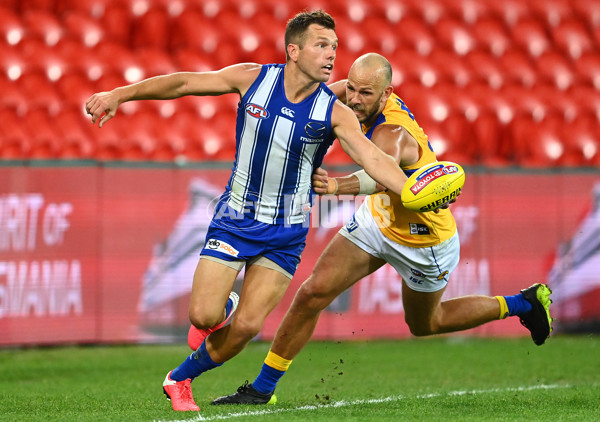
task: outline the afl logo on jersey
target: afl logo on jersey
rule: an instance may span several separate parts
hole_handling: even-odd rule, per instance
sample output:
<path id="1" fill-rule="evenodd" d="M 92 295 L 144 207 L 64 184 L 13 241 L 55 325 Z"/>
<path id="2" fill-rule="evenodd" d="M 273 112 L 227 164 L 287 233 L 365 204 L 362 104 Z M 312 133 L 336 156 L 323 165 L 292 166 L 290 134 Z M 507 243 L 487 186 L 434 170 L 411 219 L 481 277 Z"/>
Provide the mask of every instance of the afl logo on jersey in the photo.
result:
<path id="1" fill-rule="evenodd" d="M 327 130 L 326 126 L 322 123 L 318 122 L 310 122 L 306 124 L 305 129 L 305 133 L 311 138 L 323 138 L 325 135 Z"/>
<path id="2" fill-rule="evenodd" d="M 247 104 L 245 108 L 247 113 L 256 118 L 261 119 L 267 118 L 269 117 L 269 113 L 267 110 L 260 106 L 250 103 L 248 104 Z"/>

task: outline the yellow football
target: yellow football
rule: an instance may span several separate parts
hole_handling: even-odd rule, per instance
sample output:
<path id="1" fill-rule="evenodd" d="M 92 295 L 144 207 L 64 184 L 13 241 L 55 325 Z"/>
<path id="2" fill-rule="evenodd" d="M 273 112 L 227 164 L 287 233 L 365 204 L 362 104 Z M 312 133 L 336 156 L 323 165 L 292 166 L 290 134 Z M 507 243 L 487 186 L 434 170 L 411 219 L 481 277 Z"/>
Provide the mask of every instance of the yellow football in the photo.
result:
<path id="1" fill-rule="evenodd" d="M 405 184 L 401 193 L 401 200 L 403 204 L 407 209 L 418 212 L 425 212 L 434 210 L 456 198 L 460 194 L 465 182 L 465 173 L 462 167 L 458 164 L 447 161 L 438 161 L 424 166 L 415 171 L 408 179 Z"/>

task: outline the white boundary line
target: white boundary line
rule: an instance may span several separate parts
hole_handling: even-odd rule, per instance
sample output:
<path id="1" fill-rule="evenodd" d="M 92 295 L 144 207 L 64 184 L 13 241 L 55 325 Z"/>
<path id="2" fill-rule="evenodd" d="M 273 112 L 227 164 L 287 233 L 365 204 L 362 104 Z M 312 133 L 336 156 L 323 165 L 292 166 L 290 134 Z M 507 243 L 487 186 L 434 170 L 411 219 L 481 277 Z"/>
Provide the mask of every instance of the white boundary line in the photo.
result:
<path id="1" fill-rule="evenodd" d="M 191 419 L 185 419 L 182 421 L 191 422 L 198 422 L 224 420 L 246 417 L 269 415 L 281 413 L 315 410 L 320 409 L 345 407 L 368 404 L 373 404 L 399 401 L 412 398 L 413 397 L 402 395 L 398 395 L 375 399 L 370 399 L 349 401 L 343 400 L 321 405 L 307 405 L 294 408 L 276 409 L 266 409 L 251 411 L 230 413 L 223 415 L 203 416 L 199 414 Z M 443 393 L 439 393 L 421 394 L 414 397 L 417 399 L 428 399 L 446 396 L 456 396 L 482 394 L 487 394 L 503 392 L 518 392 L 538 390 L 546 390 L 564 388 L 570 388 L 572 385 L 564 384 L 543 384 L 539 385 L 501 388 L 478 390 L 460 390 Z M 158 420 L 154 422 L 168 422 L 171 420 Z"/>

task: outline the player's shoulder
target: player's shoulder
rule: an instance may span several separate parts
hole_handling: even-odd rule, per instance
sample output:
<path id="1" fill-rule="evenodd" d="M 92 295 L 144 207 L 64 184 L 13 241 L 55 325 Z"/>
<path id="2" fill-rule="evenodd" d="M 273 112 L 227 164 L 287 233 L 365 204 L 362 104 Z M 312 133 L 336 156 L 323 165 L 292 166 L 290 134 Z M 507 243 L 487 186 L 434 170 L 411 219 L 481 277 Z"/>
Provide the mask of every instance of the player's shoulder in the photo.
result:
<path id="1" fill-rule="evenodd" d="M 350 121 L 358 125 L 358 121 L 354 113 L 348 106 L 338 99 L 336 99 L 333 105 L 332 110 L 332 122 L 335 126 L 341 122 Z"/>

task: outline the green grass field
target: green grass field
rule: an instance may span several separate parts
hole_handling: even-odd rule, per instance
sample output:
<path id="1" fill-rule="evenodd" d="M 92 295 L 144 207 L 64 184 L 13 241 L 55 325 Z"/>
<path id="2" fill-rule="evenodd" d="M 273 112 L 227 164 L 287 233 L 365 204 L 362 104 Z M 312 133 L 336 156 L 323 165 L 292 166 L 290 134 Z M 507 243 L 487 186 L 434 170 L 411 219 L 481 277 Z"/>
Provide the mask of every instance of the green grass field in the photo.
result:
<path id="1" fill-rule="evenodd" d="M 169 346 L 148 345 L 137 346 L 72 347 L 0 350 L 0 421 L 169 421 L 180 420 L 287 421 L 426 421 L 430 420 L 565 421 L 600 421 L 600 338 L 596 336 L 569 337 L 558 335 L 539 348 L 528 339 L 465 339 L 453 337 L 388 341 L 350 342 L 316 342 L 309 344 L 280 383 L 277 392 L 279 400 L 276 406 L 209 406 L 213 398 L 233 392 L 246 378 L 253 382 L 270 344 L 260 342 L 252 343 L 243 353 L 227 364 L 196 379 L 192 385 L 196 401 L 203 412 L 174 412 L 163 395 L 161 385 L 166 372 L 178 365 L 189 352 L 185 345 Z"/>

